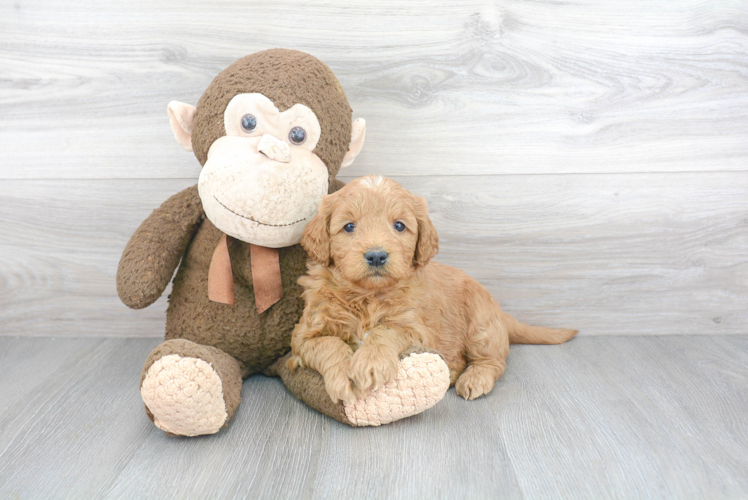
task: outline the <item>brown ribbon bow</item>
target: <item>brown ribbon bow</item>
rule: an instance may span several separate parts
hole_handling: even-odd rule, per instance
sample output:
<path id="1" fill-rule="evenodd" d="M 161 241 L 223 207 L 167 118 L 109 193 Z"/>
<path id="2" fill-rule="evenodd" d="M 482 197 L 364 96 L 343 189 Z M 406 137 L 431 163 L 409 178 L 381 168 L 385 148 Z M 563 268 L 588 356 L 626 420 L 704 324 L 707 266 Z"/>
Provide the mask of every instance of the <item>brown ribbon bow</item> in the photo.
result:
<path id="1" fill-rule="evenodd" d="M 259 246 L 251 244 L 250 249 L 251 270 L 257 314 L 260 314 L 279 301 L 283 294 L 278 249 Z M 233 306 L 235 302 L 233 276 L 228 248 L 228 238 L 227 234 L 222 234 L 211 260 L 208 279 L 208 296 L 211 301 L 228 304 Z"/>

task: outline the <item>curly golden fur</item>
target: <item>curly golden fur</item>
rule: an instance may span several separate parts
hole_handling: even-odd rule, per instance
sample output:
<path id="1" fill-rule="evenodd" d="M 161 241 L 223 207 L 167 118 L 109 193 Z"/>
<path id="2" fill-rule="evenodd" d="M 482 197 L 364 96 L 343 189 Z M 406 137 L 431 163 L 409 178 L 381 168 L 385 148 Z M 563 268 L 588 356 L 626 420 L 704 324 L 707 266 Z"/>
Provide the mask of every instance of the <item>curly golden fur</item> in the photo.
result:
<path id="1" fill-rule="evenodd" d="M 399 354 L 414 345 L 438 351 L 449 366 L 451 381 L 460 397 L 471 400 L 490 392 L 504 370 L 510 342 L 554 344 L 567 341 L 576 334 L 575 330 L 535 327 L 522 324 L 504 312 L 484 287 L 460 270 L 430 260 L 438 251 L 437 232 L 429 218 L 426 201 L 413 195 L 394 181 L 378 176 L 369 176 L 351 182 L 339 191 L 324 198 L 318 213 L 305 229 L 301 243 L 313 259 L 308 265 L 309 273 L 298 280 L 304 288 L 305 310 L 292 335 L 290 367 L 307 366 L 319 372 L 324 378 L 328 393 L 333 401 L 351 401 L 392 380 L 397 375 Z"/>

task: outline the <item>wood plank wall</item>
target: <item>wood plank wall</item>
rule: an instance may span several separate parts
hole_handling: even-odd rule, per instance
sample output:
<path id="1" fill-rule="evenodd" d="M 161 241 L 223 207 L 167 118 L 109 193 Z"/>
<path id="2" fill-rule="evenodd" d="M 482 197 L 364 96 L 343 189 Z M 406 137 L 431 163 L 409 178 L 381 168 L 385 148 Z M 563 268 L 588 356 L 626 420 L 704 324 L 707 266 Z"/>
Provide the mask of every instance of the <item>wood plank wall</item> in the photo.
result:
<path id="1" fill-rule="evenodd" d="M 165 298 L 144 311 L 130 311 L 117 300 L 114 279 L 119 255 L 136 226 L 168 196 L 196 182 L 198 162 L 173 142 L 165 107 L 173 98 L 194 104 L 216 73 L 239 57 L 265 48 L 284 47 L 308 51 L 328 63 L 342 81 L 356 116 L 368 119 L 367 143 L 361 157 L 343 173 L 343 181 L 373 172 L 389 176 L 428 199 L 441 239 L 440 261 L 461 267 L 485 284 L 504 309 L 526 322 L 579 328 L 583 335 L 745 333 L 748 322 L 748 3 L 742 0 L 616 1 L 410 0 L 352 1 L 159 1 L 10 0 L 0 4 L 0 335 L 157 336 L 163 333 Z"/>

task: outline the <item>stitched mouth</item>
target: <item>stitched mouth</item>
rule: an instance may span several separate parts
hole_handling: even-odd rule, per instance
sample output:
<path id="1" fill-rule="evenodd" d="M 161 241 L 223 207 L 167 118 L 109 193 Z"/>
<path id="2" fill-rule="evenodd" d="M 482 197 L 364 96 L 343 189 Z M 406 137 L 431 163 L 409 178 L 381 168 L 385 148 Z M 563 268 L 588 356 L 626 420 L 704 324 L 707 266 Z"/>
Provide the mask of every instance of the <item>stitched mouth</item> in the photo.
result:
<path id="1" fill-rule="evenodd" d="M 294 225 L 298 223 L 306 220 L 306 218 L 303 218 L 294 222 L 289 223 L 285 224 L 273 224 L 265 223 L 258 221 L 251 217 L 240 214 L 231 209 L 224 204 L 214 195 L 213 197 L 221 206 L 235 215 L 251 221 L 261 225 L 272 227 L 285 227 Z"/>

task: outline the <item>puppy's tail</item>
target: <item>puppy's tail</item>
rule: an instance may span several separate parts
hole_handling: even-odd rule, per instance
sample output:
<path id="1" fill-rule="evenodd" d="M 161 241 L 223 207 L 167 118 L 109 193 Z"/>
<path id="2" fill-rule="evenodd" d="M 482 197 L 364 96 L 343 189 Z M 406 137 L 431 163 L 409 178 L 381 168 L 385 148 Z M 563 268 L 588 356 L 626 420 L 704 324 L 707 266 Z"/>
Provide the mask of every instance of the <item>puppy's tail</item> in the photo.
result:
<path id="1" fill-rule="evenodd" d="M 566 342 L 576 335 L 579 331 L 568 329 L 558 329 L 527 325 L 519 322 L 511 316 L 505 314 L 504 319 L 504 324 L 507 328 L 510 343 L 515 344 L 560 344 Z"/>

